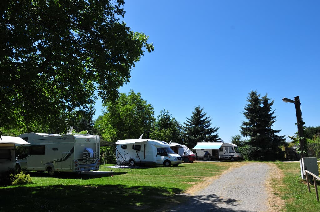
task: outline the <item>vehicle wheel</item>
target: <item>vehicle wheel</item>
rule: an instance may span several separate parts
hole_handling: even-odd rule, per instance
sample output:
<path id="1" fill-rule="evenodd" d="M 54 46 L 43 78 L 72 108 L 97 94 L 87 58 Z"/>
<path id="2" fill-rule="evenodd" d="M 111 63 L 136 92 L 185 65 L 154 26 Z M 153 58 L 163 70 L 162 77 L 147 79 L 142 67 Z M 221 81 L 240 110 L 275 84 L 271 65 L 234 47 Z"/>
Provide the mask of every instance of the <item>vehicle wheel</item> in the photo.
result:
<path id="1" fill-rule="evenodd" d="M 209 159 L 209 157 L 208 156 L 204 156 L 203 160 L 206 161 L 210 160 Z"/>
<path id="2" fill-rule="evenodd" d="M 187 158 L 183 158 L 183 160 L 185 163 L 189 162 L 189 159 Z"/>
<path id="3" fill-rule="evenodd" d="M 166 168 L 167 167 L 171 166 L 171 162 L 169 160 L 166 160 L 166 162 L 165 160 L 163 164 Z"/>
<path id="4" fill-rule="evenodd" d="M 55 175 L 54 174 L 54 169 L 52 167 L 48 167 L 47 170 L 48 174 L 51 176 Z"/>
<path id="5" fill-rule="evenodd" d="M 134 165 L 135 167 L 135 162 L 132 158 L 130 161 L 129 159 L 129 166 L 133 167 Z"/>

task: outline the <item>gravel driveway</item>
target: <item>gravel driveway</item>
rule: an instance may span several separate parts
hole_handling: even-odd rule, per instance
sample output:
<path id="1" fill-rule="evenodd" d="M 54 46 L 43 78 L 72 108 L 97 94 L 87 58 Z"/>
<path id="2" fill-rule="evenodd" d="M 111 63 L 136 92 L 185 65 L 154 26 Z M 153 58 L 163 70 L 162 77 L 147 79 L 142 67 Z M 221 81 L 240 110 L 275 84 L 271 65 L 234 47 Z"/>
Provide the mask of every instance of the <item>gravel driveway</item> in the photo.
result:
<path id="1" fill-rule="evenodd" d="M 268 211 L 267 201 L 268 199 L 268 194 L 265 187 L 265 184 L 269 174 L 270 168 L 268 164 L 264 163 L 250 163 L 234 169 L 224 174 L 219 178 L 213 181 L 209 186 L 193 195 L 188 197 L 188 201 L 169 210 L 170 212 L 201 211 L 215 211 L 230 212 L 235 211 L 239 212 L 263 211 Z"/>

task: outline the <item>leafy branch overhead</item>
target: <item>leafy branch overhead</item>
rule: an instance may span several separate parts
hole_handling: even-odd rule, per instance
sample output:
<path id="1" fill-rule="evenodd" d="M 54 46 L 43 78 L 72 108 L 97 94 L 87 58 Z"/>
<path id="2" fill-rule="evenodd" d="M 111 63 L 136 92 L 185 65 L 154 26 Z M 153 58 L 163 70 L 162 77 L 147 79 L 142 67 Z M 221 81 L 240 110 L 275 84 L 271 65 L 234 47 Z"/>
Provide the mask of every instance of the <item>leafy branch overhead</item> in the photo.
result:
<path id="1" fill-rule="evenodd" d="M 1 15 L 0 24 L 1 35 L 0 40 L 1 51 L 0 56 L 0 119 L 1 127 L 17 126 L 30 128 L 35 121 L 39 125 L 52 125 L 48 128 L 58 129 L 56 125 L 63 125 L 65 121 L 57 121 L 68 119 L 70 112 L 79 110 L 90 111 L 95 101 L 95 90 L 103 100 L 115 100 L 118 95 L 118 88 L 130 80 L 130 70 L 146 51 L 150 52 L 154 50 L 153 45 L 148 43 L 148 37 L 142 33 L 133 32 L 121 19 L 125 14 L 123 0 L 112 1 L 108 0 L 92 1 L 83 0 L 61 1 L 48 0 L 18 1 L 2 0 L 0 12 Z"/>

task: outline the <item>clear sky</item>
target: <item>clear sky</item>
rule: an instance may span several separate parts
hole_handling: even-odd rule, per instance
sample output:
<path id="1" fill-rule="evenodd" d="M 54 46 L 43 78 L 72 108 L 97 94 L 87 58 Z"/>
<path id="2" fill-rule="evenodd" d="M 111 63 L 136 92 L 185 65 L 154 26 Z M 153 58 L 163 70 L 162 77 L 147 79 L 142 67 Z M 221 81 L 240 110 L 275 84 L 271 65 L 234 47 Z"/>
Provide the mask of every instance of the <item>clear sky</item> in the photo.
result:
<path id="1" fill-rule="evenodd" d="M 132 70 L 130 82 L 119 90 L 123 93 L 127 93 L 132 89 L 135 93 L 140 92 L 144 100 L 153 105 L 156 117 L 162 109 L 166 109 L 182 124 L 190 117 L 196 106 L 202 107 L 212 121 L 212 126 L 219 127 L 218 134 L 226 142 L 230 142 L 232 136 L 239 134 L 240 127 L 245 118 L 243 114 L 248 95 L 253 89 L 263 96 L 267 95 L 274 103 L 273 107 L 277 120 L 272 129 L 282 130 L 279 135 L 293 135 L 297 132 L 295 110 L 294 104 L 282 102 L 282 98 L 286 97 L 292 99 L 296 96 L 300 96 L 302 116 L 306 126 L 320 126 L 320 100 L 319 96 L 320 86 L 320 0 L 197 0 L 127 0 L 125 6 L 126 14 L 124 20 L 133 31 L 142 32 L 149 36 L 149 42 L 154 43 L 155 52 L 145 54 Z M 96 105 L 96 114 L 94 118 L 102 114 L 101 102 Z"/>

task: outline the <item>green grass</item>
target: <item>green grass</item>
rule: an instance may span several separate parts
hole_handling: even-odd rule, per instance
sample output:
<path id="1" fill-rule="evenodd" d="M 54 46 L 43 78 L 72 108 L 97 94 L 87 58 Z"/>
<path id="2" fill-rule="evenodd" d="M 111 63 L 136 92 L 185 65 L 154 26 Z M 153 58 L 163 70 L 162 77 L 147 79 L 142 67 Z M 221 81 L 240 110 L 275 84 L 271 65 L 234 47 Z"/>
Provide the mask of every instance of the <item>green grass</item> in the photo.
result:
<path id="1" fill-rule="evenodd" d="M 316 197 L 315 189 L 313 185 L 311 187 L 311 193 L 309 193 L 308 188 L 306 182 L 301 179 L 300 171 L 300 167 L 299 163 L 287 163 L 279 162 L 275 164 L 283 171 L 284 177 L 282 180 L 283 186 L 277 186 L 276 188 L 280 195 L 285 201 L 285 211 L 291 211 L 289 212 L 298 211 L 320 211 L 320 202 L 317 202 Z M 318 185 L 318 191 L 320 188 Z"/>
<path id="2" fill-rule="evenodd" d="M 112 173 L 102 176 L 84 176 L 72 174 L 60 173 L 53 177 L 48 177 L 46 173 L 41 174 L 35 173 L 31 173 L 33 184 L 21 186 L 16 186 L 0 187 L 1 198 L 0 199 L 0 212 L 13 211 L 96 211 L 154 211 L 168 205 L 176 200 L 175 194 L 182 193 L 193 185 L 202 182 L 205 177 L 211 177 L 219 174 L 230 167 L 230 163 L 194 163 L 192 164 L 182 164 L 177 167 L 153 167 L 149 168 L 145 167 L 132 169 L 111 169 L 106 166 L 102 166 L 99 170 L 108 171 L 112 171 Z"/>

